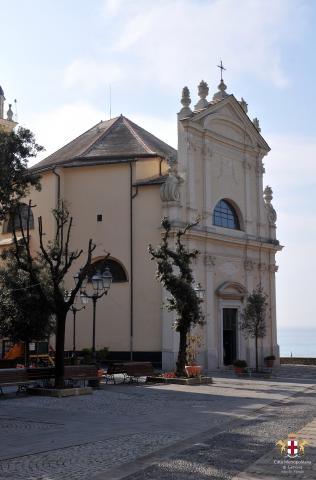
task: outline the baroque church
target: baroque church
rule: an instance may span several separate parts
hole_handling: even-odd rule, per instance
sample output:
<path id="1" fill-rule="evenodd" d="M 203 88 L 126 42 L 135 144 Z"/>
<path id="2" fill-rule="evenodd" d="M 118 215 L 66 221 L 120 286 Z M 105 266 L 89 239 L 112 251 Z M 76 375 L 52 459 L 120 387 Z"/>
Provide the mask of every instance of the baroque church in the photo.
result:
<path id="1" fill-rule="evenodd" d="M 110 358 L 118 360 L 149 360 L 169 371 L 174 369 L 178 348 L 178 334 L 173 328 L 175 317 L 162 306 L 166 303 L 167 294 L 155 278 L 156 265 L 149 257 L 148 244 L 157 245 L 161 239 L 161 218 L 168 216 L 175 230 L 200 217 L 200 223 L 185 236 L 188 247 L 199 250 L 200 254 L 193 266 L 195 280 L 203 286 L 205 325 L 198 330 L 203 339 L 198 361 L 207 369 L 222 368 L 237 359 L 245 359 L 251 367 L 255 364 L 254 339 L 245 339 L 238 327 L 245 297 L 259 284 L 268 296 L 266 336 L 259 342 L 260 363 L 266 355 L 280 356 L 277 342 L 275 276 L 278 268 L 274 257 L 281 248 L 276 237 L 276 213 L 272 205 L 272 188 L 263 186 L 263 159 L 270 149 L 261 134 L 258 119 L 251 120 L 247 114 L 247 103 L 226 92 L 227 88 L 222 78 L 217 92 L 209 99 L 209 86 L 203 80 L 198 87 L 198 101 L 192 109 L 189 88 L 183 88 L 180 110 L 177 117 L 178 133 L 178 151 L 122 115 L 99 123 L 31 168 L 41 175 L 42 190 L 31 193 L 34 220 L 31 239 L 34 251 L 38 246 L 37 217 L 43 216 L 43 227 L 48 239 L 53 237 L 55 227 L 51 212 L 62 199 L 66 202 L 73 220 L 71 249 L 86 249 L 90 238 L 95 242 L 94 261 L 95 272 L 110 268 L 113 279 L 109 292 L 97 302 L 95 332 L 96 349 L 109 348 Z M 66 350 L 79 352 L 92 346 L 92 303 L 77 314 L 75 326 L 71 312 L 67 321 Z M 3 113 L 4 93 L 0 87 L 0 126 L 9 130 L 15 126 L 10 106 L 6 120 Z M 0 244 L 2 250 L 12 243 L 12 221 L 3 223 Z M 75 275 L 80 267 L 80 259 L 67 279 L 66 289 L 73 288 Z M 103 261 L 106 251 L 111 254 Z"/>

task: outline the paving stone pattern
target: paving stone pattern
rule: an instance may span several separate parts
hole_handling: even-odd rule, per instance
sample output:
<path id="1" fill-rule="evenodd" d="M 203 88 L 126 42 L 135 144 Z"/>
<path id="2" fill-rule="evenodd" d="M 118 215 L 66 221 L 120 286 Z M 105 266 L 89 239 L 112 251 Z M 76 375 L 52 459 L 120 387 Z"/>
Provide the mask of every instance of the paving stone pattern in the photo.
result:
<path id="1" fill-rule="evenodd" d="M 151 434 L 151 432 L 122 436 L 107 441 L 90 443 L 33 455 L 21 457 L 5 461 L 0 461 L 0 480 L 49 480 L 53 479 L 64 480 L 73 480 L 90 479 L 92 475 L 123 463 L 132 461 L 136 456 L 148 454 L 162 447 L 175 442 L 179 440 L 179 436 L 175 434 Z"/>
<path id="2" fill-rule="evenodd" d="M 237 421 L 233 422 L 221 432 L 209 438 L 203 438 L 203 444 L 196 444 L 172 457 L 158 462 L 142 471 L 124 477 L 124 480 L 229 480 L 245 470 L 260 457 L 270 451 L 269 463 L 265 464 L 262 470 L 265 474 L 262 479 L 279 480 L 281 473 L 269 475 L 269 470 L 277 470 L 273 462 L 274 458 L 279 458 L 278 451 L 275 445 L 275 441 L 280 438 L 286 438 L 290 431 L 297 431 L 315 416 L 316 396 L 316 391 L 313 389 L 308 391 L 308 396 L 298 394 L 292 401 L 278 402 L 265 408 L 263 413 L 246 421 Z M 315 470 L 306 469 L 305 476 L 300 478 L 314 479 Z M 254 480 L 258 478 L 254 473 L 247 478 Z M 305 460 L 310 459 L 307 453 Z M 111 479 L 109 475 L 104 479 Z M 250 472 L 256 472 L 250 468 Z"/>
<path id="3" fill-rule="evenodd" d="M 27 421 L 13 417 L 0 417 L 0 437 L 8 433 L 15 432 L 22 434 L 26 431 L 41 431 L 45 430 L 56 429 L 56 424 L 47 422 Z"/>
<path id="4" fill-rule="evenodd" d="M 282 369 L 282 379 L 261 381 L 231 378 L 218 378 L 212 386 L 138 385 L 106 385 L 101 391 L 95 391 L 93 395 L 60 399 L 54 398 L 24 396 L 0 399 L 0 480 L 82 480 L 124 478 L 131 480 L 182 480 L 231 479 L 237 472 L 244 470 L 273 446 L 276 438 L 284 438 L 289 431 L 299 429 L 315 416 L 315 391 L 312 385 L 316 367 L 301 367 L 299 371 L 287 366 L 288 373 Z M 132 474 L 135 462 L 147 455 L 149 459 L 145 467 Z M 111 473 L 120 468 L 125 469 L 121 477 L 116 477 Z M 286 382 L 296 374 L 298 380 Z M 154 461 L 152 454 L 158 457 Z"/>

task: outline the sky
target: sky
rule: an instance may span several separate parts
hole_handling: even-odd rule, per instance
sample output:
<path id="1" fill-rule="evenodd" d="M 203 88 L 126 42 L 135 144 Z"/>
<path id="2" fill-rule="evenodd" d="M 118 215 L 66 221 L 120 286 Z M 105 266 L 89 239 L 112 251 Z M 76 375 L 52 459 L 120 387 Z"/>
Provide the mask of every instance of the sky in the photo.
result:
<path id="1" fill-rule="evenodd" d="M 216 91 L 220 76 L 217 66 L 221 58 L 226 68 L 224 78 L 228 92 L 247 101 L 250 118 L 258 117 L 263 135 L 272 149 L 265 161 L 264 184 L 272 186 L 274 194 L 273 204 L 278 213 L 277 235 L 284 248 L 277 256 L 277 312 L 279 326 L 315 326 L 313 301 L 315 277 L 316 211 L 315 193 L 316 173 L 316 124 L 315 120 L 316 36 L 316 2 L 311 0 L 19 0 L 13 2 L 0 0 L 1 28 L 0 82 L 8 102 L 17 101 L 18 122 L 34 131 L 39 143 L 46 148 L 45 157 L 98 122 L 110 117 L 110 88 L 112 117 L 123 114 L 176 148 L 176 114 L 180 108 L 181 89 L 187 84 L 191 92 L 192 104 L 197 101 L 197 86 L 202 78 L 210 85 L 210 96 Z"/>

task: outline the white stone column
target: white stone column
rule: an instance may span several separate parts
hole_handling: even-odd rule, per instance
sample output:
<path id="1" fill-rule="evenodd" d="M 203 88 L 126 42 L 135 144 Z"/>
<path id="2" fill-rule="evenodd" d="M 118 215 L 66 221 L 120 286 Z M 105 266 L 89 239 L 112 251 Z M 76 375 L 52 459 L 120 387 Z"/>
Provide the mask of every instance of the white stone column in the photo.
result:
<path id="1" fill-rule="evenodd" d="M 214 269 L 216 262 L 216 257 L 209 254 L 204 254 L 205 274 L 205 306 L 204 304 L 205 312 L 205 319 L 206 323 L 205 327 L 206 335 L 207 370 L 212 370 L 218 367 L 218 340 L 217 342 L 218 332 L 217 324 L 218 318 L 215 310 L 216 308 L 214 285 Z"/>
<path id="2" fill-rule="evenodd" d="M 263 211 L 264 207 L 263 196 L 263 175 L 265 171 L 262 160 L 263 156 L 263 153 L 259 152 L 257 158 L 256 172 L 257 186 L 257 233 L 256 231 L 258 237 L 265 237 L 266 219 L 264 215 L 266 213 Z"/>
<path id="3" fill-rule="evenodd" d="M 213 155 L 211 149 L 206 145 L 206 149 L 204 157 L 204 190 L 205 194 L 204 197 L 203 214 L 205 218 L 205 227 L 213 227 L 212 209 L 213 205 L 212 204 L 212 161 L 213 160 L 212 155 Z"/>
<path id="4" fill-rule="evenodd" d="M 186 168 L 187 174 L 186 182 L 187 190 L 186 200 L 187 214 L 187 221 L 190 222 L 195 220 L 196 216 L 197 209 L 196 200 L 196 184 L 195 186 L 196 178 L 196 165 L 194 161 L 193 148 L 196 149 L 196 146 L 192 146 L 192 141 L 191 136 L 192 135 L 188 134 L 188 140 L 187 163 L 187 170 Z"/>
<path id="5" fill-rule="evenodd" d="M 244 226 L 246 233 L 254 233 L 253 228 L 253 216 L 251 196 L 251 171 L 252 167 L 250 159 L 246 155 L 243 162 L 244 172 L 244 191 L 245 211 Z"/>
<path id="6" fill-rule="evenodd" d="M 276 307 L 276 291 L 275 278 L 275 274 L 278 270 L 278 266 L 274 264 L 270 265 L 269 273 L 270 293 L 271 322 L 271 335 L 272 351 L 276 358 L 275 365 L 279 365 L 280 363 L 279 355 L 280 357 L 279 346 L 277 340 L 277 330 Z"/>

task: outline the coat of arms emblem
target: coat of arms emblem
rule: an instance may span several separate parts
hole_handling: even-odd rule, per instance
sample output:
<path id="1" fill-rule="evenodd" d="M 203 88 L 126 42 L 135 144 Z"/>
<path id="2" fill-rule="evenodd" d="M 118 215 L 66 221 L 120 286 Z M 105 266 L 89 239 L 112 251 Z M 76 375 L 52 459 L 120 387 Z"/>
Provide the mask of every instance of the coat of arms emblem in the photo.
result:
<path id="1" fill-rule="evenodd" d="M 309 444 L 305 439 L 301 439 L 297 437 L 294 433 L 290 433 L 287 439 L 276 441 L 276 445 L 279 449 L 281 454 L 287 457 L 291 458 L 295 458 L 305 454 L 305 447 Z"/>

